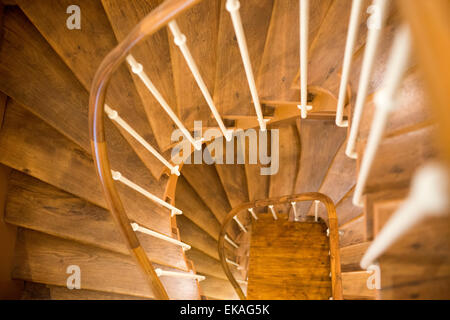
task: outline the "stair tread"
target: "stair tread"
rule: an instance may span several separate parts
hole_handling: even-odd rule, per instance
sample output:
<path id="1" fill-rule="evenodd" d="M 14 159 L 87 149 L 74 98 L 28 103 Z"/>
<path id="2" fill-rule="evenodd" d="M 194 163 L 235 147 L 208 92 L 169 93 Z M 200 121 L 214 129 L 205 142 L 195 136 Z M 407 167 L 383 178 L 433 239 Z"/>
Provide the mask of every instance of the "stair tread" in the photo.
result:
<path id="1" fill-rule="evenodd" d="M 163 28 L 143 41 L 132 50 L 132 53 L 138 62 L 142 64 L 147 75 L 155 85 L 174 112 L 177 112 L 177 102 L 172 69 L 170 58 L 170 50 L 167 31 Z M 103 7 L 108 17 L 115 35 L 118 41 L 122 41 L 143 18 L 164 1 L 161 0 L 154 1 L 138 0 L 132 0 L 124 2 L 121 0 L 102 0 Z M 161 150 L 165 150 L 172 144 L 171 140 L 171 134 L 177 128 L 173 122 L 141 81 L 136 75 L 132 75 L 133 80 L 144 104 L 149 120 L 159 146 Z"/>
<path id="2" fill-rule="evenodd" d="M 238 300 L 238 297 L 233 288 L 231 284 L 226 280 L 225 280 L 210 276 L 209 276 L 200 283 L 201 288 L 203 293 L 206 297 L 210 297 L 214 299 L 223 300 Z"/>
<path id="3" fill-rule="evenodd" d="M 335 159 L 336 154 L 340 147 L 344 142 L 346 135 L 346 130 L 336 127 L 335 122 L 330 120 L 303 120 L 297 119 L 297 126 L 300 137 L 301 152 L 300 159 L 300 167 L 296 179 L 294 193 L 315 192 L 319 191 L 323 182 L 329 174 L 329 168 Z M 298 215 L 305 215 L 309 212 L 310 215 L 314 215 L 314 206 L 312 202 L 300 202 L 296 204 Z M 327 216 L 325 211 L 325 216 L 321 217 L 326 219 Z"/>
<path id="4" fill-rule="evenodd" d="M 79 198 L 17 171 L 13 171 L 10 175 L 5 213 L 6 211 L 5 222 L 52 235 L 124 254 L 129 256 L 129 251 L 110 213 L 106 210 Z M 138 232 L 137 235 L 150 260 L 156 263 L 188 271 L 181 247 Z"/>
<path id="5" fill-rule="evenodd" d="M 217 49 L 217 57 L 214 100 L 223 116 L 233 118 L 245 116 L 256 116 L 246 75 L 231 19 L 230 14 L 225 7 L 225 1 L 222 1 Z M 241 1 L 239 12 L 240 13 L 252 68 L 256 80 L 261 63 L 267 31 L 271 20 L 272 9 L 274 0 L 261 1 L 255 0 Z"/>
<path id="6" fill-rule="evenodd" d="M 367 280 L 370 275 L 367 271 L 356 271 L 354 272 L 344 272 L 341 274 L 342 278 L 342 282 L 343 292 L 344 299 L 350 300 L 355 299 L 355 300 L 362 299 L 376 299 L 377 290 L 373 289 L 372 290 L 367 287 Z"/>
<path id="7" fill-rule="evenodd" d="M 131 257 L 106 250 L 51 236 L 30 230 L 20 229 L 18 234 L 15 261 L 15 266 L 12 277 L 20 279 L 65 287 L 68 275 L 65 269 L 70 265 L 79 265 L 81 272 L 81 283 L 82 289 L 111 292 L 148 298 L 155 298 L 141 271 Z M 161 280 L 171 299 L 199 299 L 198 284 L 193 280 L 168 277 L 161 277 Z M 154 267 L 160 267 L 166 270 L 174 270 L 155 264 Z M 118 279 L 117 274 L 121 275 Z"/>
<path id="8" fill-rule="evenodd" d="M 72 3 L 69 1 L 57 1 L 49 0 L 36 2 L 36 1 L 20 0 L 16 2 L 27 16 L 71 70 L 88 92 L 98 67 L 104 58 L 117 44 L 115 37 L 103 8 L 99 1 L 82 0 L 79 4 L 83 9 L 84 16 L 82 29 L 75 33 L 67 28 L 65 22 L 66 17 L 60 14 Z M 146 117 L 145 111 L 126 66 L 122 65 L 115 73 L 109 85 L 107 100 L 108 105 L 118 111 L 121 116 L 142 136 L 147 139 L 156 148 L 156 140 Z M 155 177 L 159 177 L 165 167 L 140 144 L 125 131 L 121 131 L 124 136 L 141 158 Z"/>
<path id="9" fill-rule="evenodd" d="M 340 238 L 340 244 L 339 242 L 340 248 L 363 242 L 366 240 L 366 234 L 365 227 L 366 227 L 364 219 L 364 215 L 360 215 L 360 216 L 354 219 L 339 227 L 339 230 L 345 232 Z"/>
<path id="10" fill-rule="evenodd" d="M 216 62 L 220 5 L 220 1 L 201 1 L 200 3 L 189 9 L 176 19 L 178 25 L 181 31 L 186 37 L 189 50 L 199 70 L 201 76 L 211 96 L 214 96 L 214 87 L 216 68 Z M 217 123 L 214 119 L 208 105 L 199 88 L 180 50 L 174 43 L 172 33 L 168 31 L 169 35 L 170 48 L 174 82 L 174 86 L 177 93 L 177 102 L 180 118 L 184 123 L 187 128 L 194 128 L 194 121 L 202 121 L 203 127 L 218 127 Z"/>
<path id="11" fill-rule="evenodd" d="M 4 151 L 0 153 L 0 162 L 19 171 L 23 172 L 67 192 L 77 196 L 103 208 L 107 208 L 106 204 L 91 157 L 78 146 L 25 109 L 13 100 L 9 98 L 3 126 L 0 132 L 0 147 Z M 166 234 L 171 234 L 170 213 L 167 209 L 161 208 L 136 192 L 119 183 L 117 186 L 129 218 L 153 230 Z M 153 185 L 150 191 L 156 191 Z"/>
<path id="12" fill-rule="evenodd" d="M 344 272 L 358 271 L 361 270 L 360 263 L 363 256 L 372 242 L 364 242 L 362 243 L 355 244 L 348 246 L 340 248 L 341 271 Z"/>
<path id="13" fill-rule="evenodd" d="M 336 205 L 336 210 L 338 218 L 338 222 L 339 226 L 341 226 L 347 223 L 361 215 L 365 210 L 364 208 L 354 205 L 353 202 L 354 188 L 349 193 L 342 198 Z M 367 215 L 366 218 L 366 226 L 368 222 L 367 219 Z"/>

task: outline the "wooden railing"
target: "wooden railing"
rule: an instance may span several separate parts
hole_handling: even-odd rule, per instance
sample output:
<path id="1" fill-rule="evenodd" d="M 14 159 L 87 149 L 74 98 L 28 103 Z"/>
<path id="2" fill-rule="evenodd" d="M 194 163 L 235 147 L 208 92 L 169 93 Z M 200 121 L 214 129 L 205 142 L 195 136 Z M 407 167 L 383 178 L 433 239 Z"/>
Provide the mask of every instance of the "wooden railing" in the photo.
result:
<path id="1" fill-rule="evenodd" d="M 342 290 L 341 269 L 339 247 L 339 234 L 337 217 L 334 204 L 330 198 L 321 193 L 313 192 L 267 199 L 244 203 L 233 209 L 228 213 L 224 220 L 219 237 L 218 246 L 219 255 L 224 272 L 241 300 L 245 300 L 246 297 L 237 281 L 234 277 L 229 268 L 226 258 L 224 246 L 227 227 L 236 215 L 241 212 L 253 208 L 267 207 L 273 205 L 277 205 L 294 202 L 305 201 L 313 201 L 317 200 L 323 203 L 327 210 L 329 231 L 330 253 L 331 274 L 332 288 L 332 296 L 334 300 L 343 300 Z"/>
<path id="2" fill-rule="evenodd" d="M 143 19 L 119 45 L 107 55 L 96 72 L 90 91 L 89 108 L 89 117 L 91 144 L 95 167 L 99 177 L 108 207 L 120 229 L 132 254 L 137 261 L 157 299 L 169 299 L 168 295 L 130 224 L 130 221 L 126 213 L 112 177 L 105 138 L 104 119 L 104 112 L 105 98 L 109 82 L 114 72 L 126 58 L 132 48 L 146 37 L 152 35 L 182 13 L 201 0 L 167 0 Z"/>

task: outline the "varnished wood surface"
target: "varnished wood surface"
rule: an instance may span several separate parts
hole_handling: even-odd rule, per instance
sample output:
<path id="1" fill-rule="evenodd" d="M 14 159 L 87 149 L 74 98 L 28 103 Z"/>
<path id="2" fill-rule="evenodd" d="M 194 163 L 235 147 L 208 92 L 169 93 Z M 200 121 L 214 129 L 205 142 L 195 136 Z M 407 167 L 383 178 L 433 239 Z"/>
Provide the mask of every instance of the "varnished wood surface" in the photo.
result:
<path id="1" fill-rule="evenodd" d="M 260 216 L 260 219 L 254 222 L 251 242 L 247 298 L 253 300 L 267 299 L 272 300 L 301 300 L 305 299 L 326 300 L 331 296 L 330 261 L 328 254 L 329 245 L 325 230 L 326 226 L 318 223 L 308 222 L 289 222 L 285 213 L 276 221 L 269 215 Z"/>
<path id="2" fill-rule="evenodd" d="M 365 216 L 361 215 L 356 218 L 339 227 L 339 230 L 345 232 L 340 238 L 340 246 L 343 247 L 364 242 L 366 237 L 364 217 Z"/>
<path id="3" fill-rule="evenodd" d="M 340 251 L 341 259 L 341 264 L 342 272 L 360 271 L 360 262 L 363 256 L 372 242 L 364 242 L 362 243 L 355 244 L 345 247 L 341 247 Z"/>
<path id="4" fill-rule="evenodd" d="M 376 298 L 377 290 L 375 289 L 368 289 L 367 284 L 367 280 L 370 274 L 365 271 L 355 271 L 353 272 L 343 272 L 342 277 L 343 291 L 344 299 L 349 300 L 372 300 Z"/>
<path id="5" fill-rule="evenodd" d="M 131 52 L 138 62 L 142 64 L 146 73 L 172 109 L 175 113 L 177 109 L 177 101 L 174 83 L 167 31 L 162 28 L 164 23 L 154 29 L 153 34 L 139 44 L 135 46 Z M 164 1 L 160 0 L 151 1 L 141 0 L 121 1 L 123 0 L 101 0 L 103 6 L 115 35 L 119 42 L 125 41 L 133 31 L 141 28 L 134 29 L 149 13 L 154 12 L 158 15 L 155 9 Z M 153 129 L 159 146 L 162 150 L 166 150 L 171 143 L 170 139 L 172 131 L 177 127 L 165 112 L 137 75 L 132 74 L 133 81 L 144 104 L 148 119 Z M 172 15 L 169 10 L 161 10 L 160 12 L 168 15 Z M 143 37 L 146 33 L 143 29 L 141 35 Z M 165 7 L 170 9 L 170 5 Z"/>
<path id="6" fill-rule="evenodd" d="M 77 196 L 105 209 L 106 203 L 96 176 L 93 162 L 90 155 L 81 148 L 41 120 L 26 110 L 11 98 L 8 103 L 3 127 L 0 133 L 0 162 L 15 169 L 23 172 L 67 192 Z M 127 187 L 120 185 L 120 193 L 130 218 L 142 225 L 159 232 L 170 235 L 171 229 L 169 217 L 171 213 L 166 209 L 161 209 L 144 197 Z M 154 187 L 148 187 L 149 190 L 158 194 Z"/>
<path id="7" fill-rule="evenodd" d="M 246 116 L 254 116 L 256 115 L 250 92 L 249 87 L 240 52 L 229 12 L 225 8 L 226 1 L 221 1 L 220 21 L 217 48 L 217 68 L 215 82 L 214 100 L 223 116 L 227 117 Z M 259 1 L 257 0 L 240 1 L 240 13 L 253 72 L 255 80 L 259 71 L 264 50 L 265 41 L 272 15 L 272 10 L 275 0 L 269 0 Z"/>
<path id="8" fill-rule="evenodd" d="M 18 236 L 16 251 L 15 267 L 13 273 L 13 277 L 30 281 L 65 287 L 68 275 L 65 271 L 69 265 L 78 265 L 81 270 L 81 288 L 89 290 L 102 291 L 148 298 L 158 297 L 149 285 L 133 259 L 129 256 L 63 239 L 58 238 L 34 231 L 22 229 Z M 161 281 L 166 289 L 171 299 L 199 299 L 197 286 L 194 280 L 166 277 L 161 277 Z M 155 267 L 160 267 L 165 270 L 175 270 L 155 264 Z"/>
<path id="9" fill-rule="evenodd" d="M 310 192 L 315 192 L 319 190 L 325 177 L 328 177 L 330 165 L 334 164 L 336 153 L 345 140 L 346 130 L 336 126 L 334 121 L 316 120 L 303 120 L 297 119 L 300 138 L 301 152 L 299 168 L 294 189 L 295 193 Z M 300 216 L 305 216 L 310 212 L 314 210 L 314 205 L 310 211 L 311 203 L 303 202 L 297 205 L 297 211 Z M 338 188 L 339 179 L 334 178 L 333 184 L 334 188 Z M 326 218 L 326 211 L 322 217 Z M 322 206 L 322 213 L 324 209 Z"/>
<path id="10" fill-rule="evenodd" d="M 338 217 L 338 221 L 340 226 L 345 225 L 345 224 L 361 215 L 364 211 L 365 214 L 367 207 L 363 208 L 353 204 L 353 199 L 354 189 L 353 187 L 336 205 L 336 209 Z M 368 225 L 367 214 L 366 216 L 366 225 Z"/>
<path id="11" fill-rule="evenodd" d="M 150 300 L 149 298 L 145 298 L 127 295 L 115 294 L 113 293 L 78 289 L 80 290 L 70 290 L 65 287 L 53 286 L 48 286 L 50 293 L 50 298 L 53 300 Z"/>
<path id="12" fill-rule="evenodd" d="M 65 12 L 67 7 L 73 3 L 68 0 L 61 1 L 57 0 L 31 1 L 22 0 L 17 2 L 20 7 L 38 30 L 71 70 L 86 90 L 89 90 L 94 75 L 101 61 L 117 44 L 113 31 L 100 1 L 81 0 L 77 4 L 82 8 L 83 16 L 82 29 L 74 32 L 66 27 L 67 16 L 59 13 Z M 110 107 L 118 111 L 121 116 L 143 137 L 153 146 L 157 147 L 154 134 L 146 118 L 146 114 L 131 77 L 125 65 L 122 65 L 115 74 L 109 86 L 107 101 Z M 118 128 L 155 177 L 159 177 L 165 167 L 140 144 L 118 125 Z"/>
<path id="13" fill-rule="evenodd" d="M 15 171 L 10 175 L 5 219 L 8 223 L 74 241 L 83 243 L 124 254 L 129 255 L 127 247 L 121 238 L 116 226 L 109 212 L 104 209 L 22 173 Z M 182 249 L 180 247 L 150 236 L 138 232 L 138 237 L 144 249 L 152 261 L 156 263 L 188 271 L 187 265 L 184 261 Z"/>

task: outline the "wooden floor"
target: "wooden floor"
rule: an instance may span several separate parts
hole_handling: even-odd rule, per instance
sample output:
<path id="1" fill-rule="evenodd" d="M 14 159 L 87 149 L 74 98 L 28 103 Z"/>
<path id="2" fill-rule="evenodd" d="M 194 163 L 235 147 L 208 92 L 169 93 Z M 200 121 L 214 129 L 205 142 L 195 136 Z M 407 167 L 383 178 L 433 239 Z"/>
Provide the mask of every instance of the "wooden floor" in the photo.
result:
<path id="1" fill-rule="evenodd" d="M 264 214 L 259 216 L 259 220 L 255 222 L 252 233 L 251 242 L 248 284 L 248 299 L 300 300 L 307 299 L 317 300 L 324 299 L 328 300 L 331 295 L 331 289 L 329 249 L 329 243 L 326 234 L 326 226 L 320 223 L 308 222 L 291 222 L 287 220 L 287 215 L 281 216 L 275 222 L 271 215 Z"/>

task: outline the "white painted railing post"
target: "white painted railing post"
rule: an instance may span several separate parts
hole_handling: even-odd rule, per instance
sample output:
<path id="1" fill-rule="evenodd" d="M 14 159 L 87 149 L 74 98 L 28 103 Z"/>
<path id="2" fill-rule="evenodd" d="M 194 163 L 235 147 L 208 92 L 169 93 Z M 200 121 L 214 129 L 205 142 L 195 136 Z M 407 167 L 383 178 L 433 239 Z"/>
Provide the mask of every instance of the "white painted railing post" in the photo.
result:
<path id="1" fill-rule="evenodd" d="M 134 138 L 140 143 L 161 162 L 168 168 L 169 168 L 172 174 L 179 176 L 180 174 L 178 165 L 174 166 L 169 163 L 159 152 L 155 149 L 143 138 L 126 122 L 120 117 L 117 111 L 112 109 L 107 105 L 105 104 L 104 108 L 106 113 L 111 120 L 117 123 Z"/>
<path id="2" fill-rule="evenodd" d="M 427 165 L 419 170 L 415 175 L 411 184 L 411 192 L 406 200 L 391 217 L 374 240 L 363 257 L 360 264 L 363 269 L 367 269 L 372 264 L 397 240 L 413 227 L 428 217 L 435 217 L 449 215 L 450 201 L 448 195 L 450 191 L 450 184 L 447 178 L 449 173 L 446 168 L 437 164 L 433 163 Z"/>
<path id="3" fill-rule="evenodd" d="M 296 206 L 296 202 L 291 202 L 291 205 L 293 209 L 295 221 L 297 218 L 297 213 Z"/>
<path id="4" fill-rule="evenodd" d="M 353 0 L 346 43 L 344 59 L 342 70 L 341 80 L 336 114 L 336 125 L 340 127 L 348 127 L 348 120 L 344 121 L 343 119 L 343 115 L 347 94 L 347 88 L 352 61 L 358 30 L 362 8 L 363 0 Z"/>
<path id="5" fill-rule="evenodd" d="M 126 59 L 131 68 L 133 73 L 138 75 L 141 80 L 159 103 L 172 120 L 178 127 L 186 138 L 189 140 L 196 150 L 201 150 L 202 146 L 202 139 L 198 140 L 195 140 L 190 133 L 186 128 L 181 121 L 173 111 L 159 91 L 156 88 L 152 82 L 148 77 L 143 68 L 142 64 L 138 63 L 132 55 L 128 55 Z"/>
<path id="6" fill-rule="evenodd" d="M 318 214 L 320 201 L 319 200 L 315 200 L 314 202 L 315 204 L 315 222 L 318 222 Z"/>
<path id="7" fill-rule="evenodd" d="M 351 158 L 356 159 L 357 155 L 355 151 L 357 136 L 358 136 L 360 123 L 369 88 L 370 78 L 372 73 L 381 33 L 385 23 L 387 12 L 388 0 L 374 0 L 372 7 L 377 11 L 377 16 L 380 20 L 378 26 L 372 26 L 369 28 L 364 57 L 359 81 L 359 85 L 352 122 L 350 133 L 346 148 L 346 155 Z"/>
<path id="8" fill-rule="evenodd" d="M 254 208 L 252 208 L 248 209 L 248 210 L 255 220 L 258 220 L 258 218 L 253 209 Z"/>
<path id="9" fill-rule="evenodd" d="M 242 267 L 237 263 L 227 258 L 225 259 L 227 263 L 232 265 L 236 267 L 238 270 L 242 270 Z"/>
<path id="10" fill-rule="evenodd" d="M 301 111 L 301 117 L 306 120 L 307 117 L 307 111 L 312 110 L 312 106 L 307 106 L 308 88 L 308 50 L 309 22 L 309 0 L 299 0 L 299 6 L 300 12 L 299 16 L 300 36 L 300 70 L 301 102 L 298 107 Z"/>
<path id="11" fill-rule="evenodd" d="M 186 36 L 182 34 L 175 20 L 172 20 L 168 25 L 174 37 L 174 42 L 180 49 L 187 63 L 189 68 L 195 79 L 212 113 L 219 126 L 219 127 L 227 141 L 231 141 L 232 137 L 232 130 L 227 130 L 216 107 L 207 87 L 194 60 L 186 43 Z"/>
<path id="12" fill-rule="evenodd" d="M 241 229 L 243 231 L 246 233 L 247 233 L 247 229 L 244 226 L 239 220 L 237 217 L 238 216 L 234 216 L 233 218 L 234 220 L 238 225 Z"/>
<path id="13" fill-rule="evenodd" d="M 224 239 L 232 246 L 237 249 L 239 248 L 239 245 L 235 243 L 232 239 L 228 237 L 229 236 L 225 234 Z"/>
<path id="14" fill-rule="evenodd" d="M 154 231 L 141 226 L 138 223 L 134 222 L 131 225 L 134 231 L 140 232 L 159 239 L 169 242 L 173 244 L 181 246 L 184 251 L 190 250 L 191 246 L 180 241 Z"/>
<path id="15" fill-rule="evenodd" d="M 178 272 L 162 270 L 161 268 L 156 268 L 155 270 L 156 274 L 160 277 L 165 276 L 177 278 L 191 279 L 193 280 L 202 281 L 206 279 L 206 277 L 201 275 L 195 275 L 197 274 Z"/>
<path id="16" fill-rule="evenodd" d="M 403 26 L 397 33 L 393 46 L 391 55 L 388 64 L 384 83 L 381 90 L 375 96 L 375 102 L 376 110 L 373 117 L 372 124 L 360 168 L 353 198 L 353 205 L 362 207 L 363 203 L 362 198 L 367 180 L 369 176 L 371 167 L 374 160 L 385 130 L 390 113 L 395 109 L 398 103 L 398 92 L 402 82 L 403 77 L 409 64 L 412 46 L 410 32 L 407 26 Z"/>
<path id="17" fill-rule="evenodd" d="M 250 90 L 253 101 L 259 124 L 261 131 L 266 131 L 266 121 L 264 120 L 259 98 L 257 91 L 256 85 L 253 72 L 246 41 L 242 23 L 239 11 L 240 6 L 240 2 L 237 0 L 227 0 L 226 4 L 226 8 L 230 13 L 238 44 L 243 62 L 244 67 L 249 85 Z"/>
<path id="18" fill-rule="evenodd" d="M 274 220 L 278 220 L 278 218 L 274 208 L 274 205 L 270 205 L 268 206 L 271 211 L 272 215 L 274 219 Z"/>
<path id="19" fill-rule="evenodd" d="M 119 181 L 124 184 L 145 196 L 146 197 L 156 203 L 170 210 L 171 210 L 171 216 L 183 214 L 181 210 L 180 210 L 149 192 L 131 181 L 124 177 L 121 173 L 117 171 L 111 170 L 112 177 L 115 181 Z"/>

